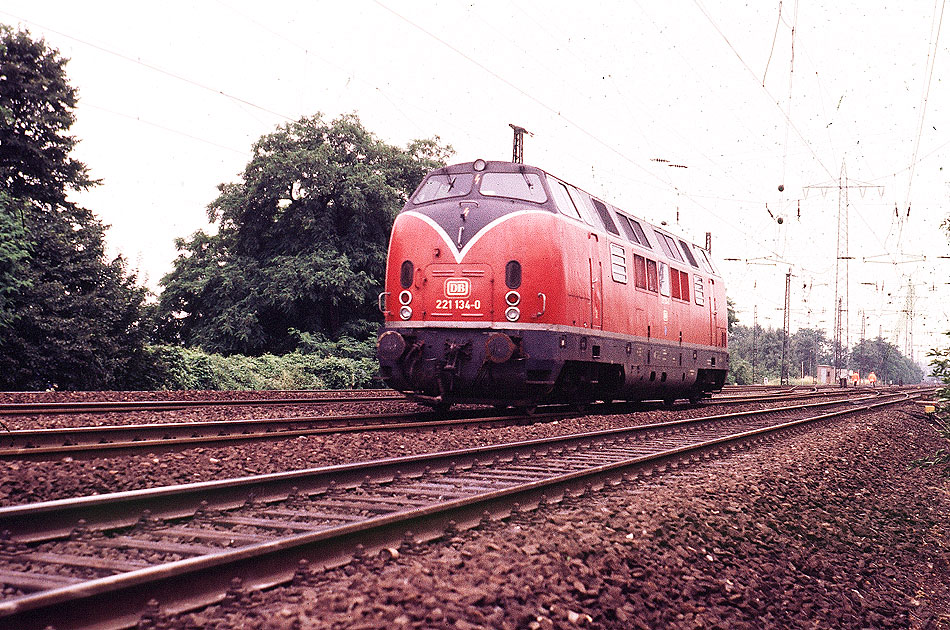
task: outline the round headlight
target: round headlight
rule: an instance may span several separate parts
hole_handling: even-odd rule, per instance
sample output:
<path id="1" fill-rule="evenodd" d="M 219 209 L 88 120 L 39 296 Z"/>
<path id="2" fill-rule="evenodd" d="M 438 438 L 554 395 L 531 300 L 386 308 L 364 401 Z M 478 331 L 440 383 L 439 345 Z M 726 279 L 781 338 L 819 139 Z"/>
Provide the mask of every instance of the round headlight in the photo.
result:
<path id="1" fill-rule="evenodd" d="M 486 168 L 487 164 L 484 159 L 477 159 L 473 164 L 474 170 L 478 171 L 482 171 Z"/>
<path id="2" fill-rule="evenodd" d="M 409 305 L 412 300 L 412 294 L 408 290 L 404 290 L 399 294 L 399 298 L 400 304 L 405 305 Z"/>
<path id="3" fill-rule="evenodd" d="M 512 306 L 507 308 L 505 312 L 506 319 L 511 322 L 519 321 L 518 320 L 520 317 L 520 311 L 516 306 Z"/>
<path id="4" fill-rule="evenodd" d="M 506 303 L 510 306 L 517 306 L 520 302 L 520 294 L 516 291 L 509 291 L 505 297 Z"/>
<path id="5" fill-rule="evenodd" d="M 412 315 L 412 311 L 411 307 L 403 305 L 400 309 L 399 314 L 400 312 L 400 317 L 404 320 L 409 320 Z"/>

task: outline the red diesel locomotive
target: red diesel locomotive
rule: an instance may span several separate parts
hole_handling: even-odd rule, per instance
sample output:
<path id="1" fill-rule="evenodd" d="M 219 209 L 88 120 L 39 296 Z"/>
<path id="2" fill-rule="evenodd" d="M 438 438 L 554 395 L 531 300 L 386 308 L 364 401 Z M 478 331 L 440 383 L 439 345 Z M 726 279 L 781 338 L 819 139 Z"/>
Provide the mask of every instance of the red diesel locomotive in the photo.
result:
<path id="1" fill-rule="evenodd" d="M 517 163 L 478 160 L 437 169 L 427 175 L 395 220 L 389 248 L 385 292 L 379 296 L 386 323 L 377 343 L 382 378 L 389 386 L 427 404 L 444 408 L 454 403 L 484 403 L 528 407 L 547 402 L 584 403 L 597 400 L 697 399 L 722 388 L 728 368 L 725 288 L 710 259 L 709 252 L 610 205 L 540 169 Z"/>

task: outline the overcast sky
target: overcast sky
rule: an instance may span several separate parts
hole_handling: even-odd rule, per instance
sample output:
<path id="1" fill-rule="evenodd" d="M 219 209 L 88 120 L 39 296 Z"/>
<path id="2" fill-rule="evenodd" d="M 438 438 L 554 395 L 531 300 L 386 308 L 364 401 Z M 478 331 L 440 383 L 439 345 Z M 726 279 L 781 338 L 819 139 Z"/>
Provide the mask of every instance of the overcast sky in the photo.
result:
<path id="1" fill-rule="evenodd" d="M 918 360 L 933 346 L 950 344 L 950 258 L 950 246 L 940 224 L 950 213 L 950 103 L 948 33 L 941 33 L 944 0 L 737 3 L 712 0 L 562 2 L 537 0 L 450 2 L 380 0 L 243 2 L 238 0 L 170 1 L 158 3 L 5 0 L 0 6 L 0 22 L 28 29 L 70 59 L 66 72 L 81 96 L 73 133 L 82 141 L 75 153 L 104 184 L 76 198 L 111 226 L 107 240 L 155 290 L 176 256 L 173 240 L 207 227 L 205 208 L 217 195 L 217 184 L 235 180 L 249 159 L 252 142 L 285 122 L 321 111 L 328 119 L 353 111 L 382 140 L 402 146 L 412 139 L 436 136 L 455 148 L 454 162 L 511 158 L 511 122 L 535 134 L 525 139 L 525 159 L 639 216 L 702 243 L 711 231 L 713 250 L 742 323 L 782 328 L 785 275 L 791 271 L 791 328 L 821 327 L 833 338 L 840 187 L 847 175 L 849 342 L 880 334 L 905 349 L 908 313 L 913 313 L 913 340 Z"/>

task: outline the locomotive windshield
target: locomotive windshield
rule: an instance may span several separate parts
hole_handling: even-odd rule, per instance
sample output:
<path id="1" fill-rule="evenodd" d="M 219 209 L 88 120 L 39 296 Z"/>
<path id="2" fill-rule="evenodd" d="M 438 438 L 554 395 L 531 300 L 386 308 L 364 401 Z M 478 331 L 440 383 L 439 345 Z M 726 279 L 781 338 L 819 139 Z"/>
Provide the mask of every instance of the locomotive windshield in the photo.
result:
<path id="1" fill-rule="evenodd" d="M 458 197 L 467 195 L 471 192 L 474 175 L 470 173 L 450 174 L 441 174 L 437 173 L 429 176 L 413 198 L 413 203 L 418 204 L 445 198 Z"/>
<path id="2" fill-rule="evenodd" d="M 486 173 L 482 178 L 480 189 L 481 195 L 504 197 L 541 203 L 546 201 L 547 197 L 539 176 L 533 173 Z"/>

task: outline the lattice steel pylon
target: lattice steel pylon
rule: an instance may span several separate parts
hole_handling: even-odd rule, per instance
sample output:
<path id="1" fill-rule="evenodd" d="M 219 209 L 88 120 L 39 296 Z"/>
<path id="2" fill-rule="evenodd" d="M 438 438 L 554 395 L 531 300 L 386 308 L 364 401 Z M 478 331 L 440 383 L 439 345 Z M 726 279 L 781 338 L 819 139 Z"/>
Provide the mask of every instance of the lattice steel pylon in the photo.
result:
<path id="1" fill-rule="evenodd" d="M 812 189 L 823 191 L 834 189 L 838 189 L 838 210 L 834 310 L 835 314 L 834 331 L 834 345 L 835 379 L 839 378 L 838 371 L 843 367 L 841 363 L 846 363 L 845 367 L 849 369 L 847 349 L 850 342 L 848 318 L 849 300 L 849 270 L 848 263 L 851 258 L 848 252 L 848 215 L 849 207 L 848 192 L 852 187 L 863 191 L 872 188 L 876 189 L 883 195 L 884 186 L 858 183 L 849 185 L 845 160 L 843 159 L 838 183 L 831 182 L 806 186 L 805 192 Z"/>
<path id="2" fill-rule="evenodd" d="M 782 358 L 780 380 L 780 385 L 788 385 L 789 380 L 788 371 L 787 360 L 789 340 L 790 318 L 790 282 L 792 274 L 790 269 L 786 275 L 785 301 L 784 308 L 783 335 Z"/>
<path id="3" fill-rule="evenodd" d="M 839 183 L 839 191 L 837 233 L 836 264 L 835 295 L 836 314 L 835 329 L 835 378 L 839 378 L 838 371 L 842 366 L 842 360 L 849 343 L 848 334 L 848 263 L 850 259 L 848 252 L 848 189 L 846 165 L 843 159 Z"/>
<path id="4" fill-rule="evenodd" d="M 907 294 L 905 300 L 905 307 L 903 313 L 905 324 L 905 340 L 904 355 L 914 360 L 914 353 L 913 336 L 915 301 L 915 288 L 910 277 L 908 278 L 907 289 Z"/>
<path id="5" fill-rule="evenodd" d="M 834 378 L 836 382 L 840 379 L 840 369 L 843 353 L 841 344 L 842 330 L 842 299 L 838 298 L 836 303 L 835 316 L 835 328 L 834 353 L 835 371 Z"/>

